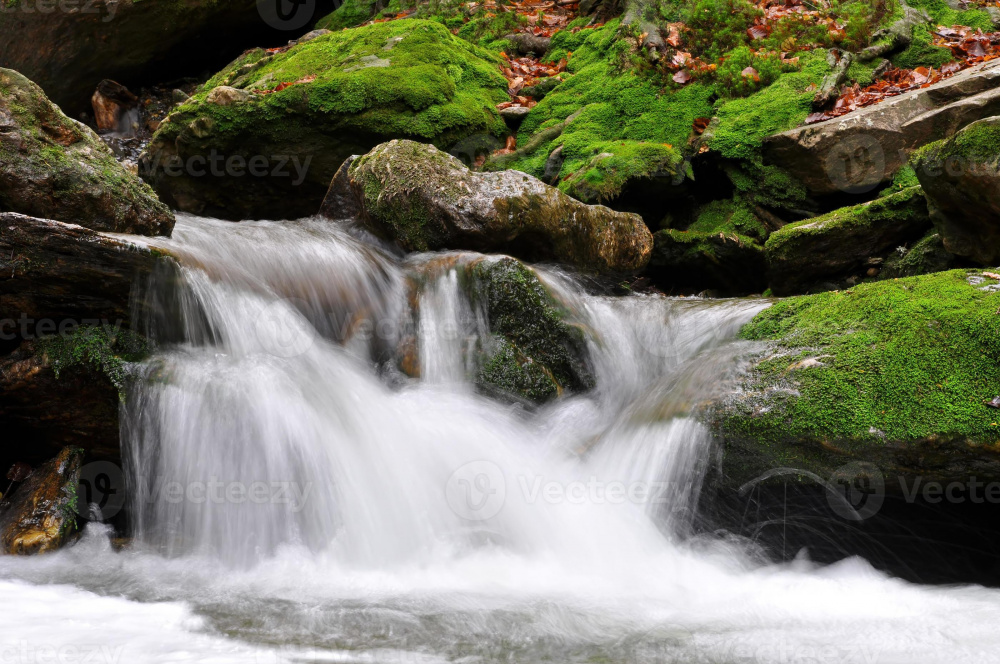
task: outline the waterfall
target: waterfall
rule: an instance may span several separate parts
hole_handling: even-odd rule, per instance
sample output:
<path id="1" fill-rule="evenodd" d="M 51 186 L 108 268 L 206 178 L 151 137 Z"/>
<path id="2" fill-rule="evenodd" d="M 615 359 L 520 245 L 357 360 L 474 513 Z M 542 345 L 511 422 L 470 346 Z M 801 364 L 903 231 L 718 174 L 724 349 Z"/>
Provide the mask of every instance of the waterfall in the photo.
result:
<path id="1" fill-rule="evenodd" d="M 497 547 L 527 555 L 551 555 L 589 565 L 614 564 L 624 552 L 664 547 L 663 534 L 679 534 L 689 521 L 707 451 L 705 431 L 688 413 L 696 399 L 705 398 L 732 361 L 718 350 L 764 303 L 685 301 L 645 295 L 626 299 L 587 295 L 570 277 L 553 270 L 538 273 L 587 332 L 598 387 L 590 394 L 573 395 L 533 412 L 479 396 L 471 377 L 468 350 L 487 336 L 487 323 L 460 286 L 460 272 L 473 255 L 418 256 L 403 262 L 352 235 L 348 228 L 326 220 L 231 224 L 182 217 L 167 247 L 181 258 L 181 273 L 151 287 L 177 291 L 161 298 L 182 303 L 149 323 L 151 337 L 166 340 L 129 397 L 123 445 L 129 460 L 138 537 L 170 554 L 206 552 L 246 566 L 288 544 L 299 544 L 363 567 L 457 558 L 483 547 Z M 420 378 L 388 380 L 381 366 L 410 333 L 415 334 Z M 476 501 L 497 503 L 478 511 Z"/>

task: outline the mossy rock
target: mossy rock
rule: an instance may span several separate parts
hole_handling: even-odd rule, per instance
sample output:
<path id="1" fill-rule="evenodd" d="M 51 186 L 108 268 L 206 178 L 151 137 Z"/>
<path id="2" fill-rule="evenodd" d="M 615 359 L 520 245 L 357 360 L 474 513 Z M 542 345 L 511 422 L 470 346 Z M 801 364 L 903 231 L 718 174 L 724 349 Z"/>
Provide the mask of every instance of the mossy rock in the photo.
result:
<path id="1" fill-rule="evenodd" d="M 647 272 L 661 289 L 671 293 L 694 293 L 709 290 L 721 295 L 739 295 L 762 292 L 766 286 L 764 252 L 761 246 L 751 238 L 734 233 L 719 232 L 685 231 L 667 229 L 655 233 L 653 254 Z"/>
<path id="2" fill-rule="evenodd" d="M 0 553 L 27 555 L 54 551 L 70 541 L 77 529 L 77 516 L 79 508 L 77 492 L 84 450 L 74 447 L 66 447 L 57 456 L 31 471 L 30 475 L 9 496 L 4 496 L 0 506 Z"/>
<path id="3" fill-rule="evenodd" d="M 819 284 L 833 282 L 859 273 L 863 275 L 883 262 L 883 258 L 899 246 L 917 240 L 931 228 L 926 202 L 919 186 L 912 188 L 860 205 L 839 209 L 826 215 L 790 224 L 771 234 L 765 245 L 769 285 L 773 292 L 780 295 L 806 292 Z"/>
<path id="4" fill-rule="evenodd" d="M 555 261 L 597 274 L 631 274 L 640 270 L 647 264 L 652 246 L 652 237 L 639 215 L 616 212 L 604 206 L 586 205 L 524 173 L 513 171 L 479 173 L 469 170 L 460 160 L 431 146 L 401 139 L 378 146 L 366 155 L 345 162 L 332 183 L 321 213 L 330 218 L 359 217 L 370 230 L 409 251 L 457 249 L 510 254 L 528 261 Z"/>
<path id="5" fill-rule="evenodd" d="M 971 475 L 982 481 L 1000 480 L 1000 415 L 986 404 L 1000 393 L 1000 283 L 978 271 L 955 270 L 929 275 L 864 284 L 848 290 L 785 299 L 762 312 L 741 330 L 741 337 L 762 343 L 739 389 L 711 409 L 710 420 L 724 445 L 724 480 L 734 489 L 774 469 L 794 468 L 829 479 L 837 468 L 854 461 L 873 464 L 884 478 L 887 492 L 900 493 L 900 480 L 967 481 Z"/>
<path id="6" fill-rule="evenodd" d="M 926 193 L 933 223 L 943 239 L 944 247 L 950 252 L 982 264 L 993 264 L 1000 261 L 1000 117 L 991 117 L 971 124 L 951 138 L 927 146 L 913 155 L 912 162 L 916 174 Z"/>
<path id="7" fill-rule="evenodd" d="M 96 230 L 149 235 L 169 235 L 174 225 L 174 217 L 168 208 L 158 200 L 151 188 L 118 163 L 113 153 L 91 129 L 65 116 L 37 85 L 13 70 L 0 68 L 0 212 L 13 212 L 70 223 Z"/>
<path id="8" fill-rule="evenodd" d="M 939 233 L 932 230 L 910 247 L 901 246 L 891 253 L 880 272 L 879 279 L 886 279 L 915 276 L 937 272 L 945 271 L 965 266 L 966 261 L 947 251 Z"/>
<path id="9" fill-rule="evenodd" d="M 483 349 L 486 354 L 476 381 L 482 387 L 515 395 L 534 403 L 544 402 L 562 394 L 564 390 L 581 392 L 594 387 L 594 379 L 589 366 L 589 356 L 583 330 L 569 321 L 568 311 L 552 295 L 527 266 L 512 258 L 478 260 L 469 269 L 471 298 L 474 304 L 485 312 L 489 328 L 496 340 Z"/>
<path id="10" fill-rule="evenodd" d="M 350 155 L 364 153 L 385 140 L 398 137 L 427 141 L 447 150 L 471 136 L 485 136 L 496 143 L 507 132 L 495 104 L 509 99 L 497 57 L 452 35 L 446 28 L 436 22 L 406 19 L 323 34 L 276 54 L 257 49 L 246 53 L 206 83 L 200 91 L 168 117 L 160 127 L 140 163 L 141 172 L 171 205 L 186 211 L 230 219 L 253 218 L 288 218 L 315 214 L 336 170 Z M 216 158 L 216 169 L 205 161 Z"/>

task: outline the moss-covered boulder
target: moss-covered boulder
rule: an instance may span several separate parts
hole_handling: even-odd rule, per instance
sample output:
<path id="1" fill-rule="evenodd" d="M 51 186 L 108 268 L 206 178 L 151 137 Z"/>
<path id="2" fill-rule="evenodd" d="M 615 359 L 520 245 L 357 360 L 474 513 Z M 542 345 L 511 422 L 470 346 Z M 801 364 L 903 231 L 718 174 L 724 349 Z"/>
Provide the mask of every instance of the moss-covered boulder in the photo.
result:
<path id="1" fill-rule="evenodd" d="M 787 225 L 771 235 L 765 244 L 769 286 L 775 294 L 783 295 L 806 292 L 812 287 L 825 283 L 837 284 L 846 278 L 862 278 L 876 275 L 886 256 L 900 246 L 921 238 L 931 227 L 925 199 L 919 187 L 911 187 L 903 191 L 863 204 L 838 210 L 823 216 Z"/>
<path id="2" fill-rule="evenodd" d="M 724 445 L 724 480 L 734 489 L 777 469 L 798 469 L 828 480 L 836 469 L 853 461 L 873 464 L 885 481 L 885 490 L 899 495 L 902 481 L 967 481 L 971 476 L 986 482 L 1000 479 L 1000 412 L 989 405 L 1000 392 L 1000 285 L 996 278 L 978 271 L 956 270 L 947 272 L 860 285 L 849 290 L 785 299 L 760 313 L 740 331 L 743 338 L 761 343 L 740 388 L 715 406 L 710 418 Z M 810 482 L 808 473 L 799 473 L 799 480 Z"/>
<path id="3" fill-rule="evenodd" d="M 229 219 L 258 218 L 292 218 L 315 214 L 335 172 L 348 156 L 364 153 L 390 138 L 411 138 L 449 149 L 470 136 L 501 137 L 507 129 L 494 106 L 510 97 L 496 57 L 454 36 L 439 23 L 419 20 L 397 20 L 316 36 L 276 54 L 260 49 L 249 51 L 213 78 L 162 123 L 140 162 L 140 172 L 170 205 L 182 210 Z"/>
<path id="4" fill-rule="evenodd" d="M 913 160 L 914 168 L 927 196 L 931 211 L 931 217 L 948 251 L 986 265 L 1000 263 L 1000 116 L 985 119 L 972 124 L 951 138 L 928 146 L 915 154 Z"/>
<path id="5" fill-rule="evenodd" d="M 763 292 L 766 286 L 764 252 L 762 247 L 752 239 L 735 233 L 667 230 L 654 233 L 654 248 L 647 272 L 662 290 L 673 293 L 697 292 L 709 289 L 723 295 L 737 295 Z"/>
<path id="6" fill-rule="evenodd" d="M 544 403 L 566 392 L 581 392 L 594 387 L 594 380 L 589 367 L 589 356 L 583 330 L 569 322 L 569 313 L 528 267 L 516 260 L 505 258 L 479 260 L 469 267 L 470 293 L 473 302 L 484 312 L 491 335 L 482 345 L 476 382 L 487 393 L 509 395 L 534 403 Z"/>
<path id="7" fill-rule="evenodd" d="M 603 206 L 584 204 L 533 177 L 517 171 L 482 173 L 471 171 L 460 160 L 429 145 L 399 140 L 380 145 L 369 153 L 344 164 L 331 185 L 321 213 L 330 218 L 360 217 L 374 233 L 394 241 L 407 251 L 458 249 L 507 253 L 531 261 L 551 260 L 596 273 L 632 273 L 641 270 L 648 262 L 652 246 L 652 237 L 639 215 L 616 212 Z"/>
<path id="8" fill-rule="evenodd" d="M 251 0 L 85 0 L 47 3 L 30 0 L 0 0 L 0 64 L 17 70 L 37 82 L 56 103 L 73 117 L 90 108 L 90 97 L 101 80 L 110 78 L 129 85 L 171 80 L 221 68 L 236 54 L 259 43 L 280 44 L 307 31 L 307 25 L 319 18 L 331 3 L 327 0 L 295 5 L 291 16 L 286 19 L 266 14 L 279 4 Z"/>
<path id="9" fill-rule="evenodd" d="M 151 188 L 117 162 L 113 153 L 93 131 L 63 114 L 34 83 L 13 70 L 0 69 L 0 212 L 8 211 L 73 223 L 96 230 L 153 235 L 170 235 L 174 222 L 173 214 L 157 198 Z"/>
<path id="10" fill-rule="evenodd" d="M 67 543 L 77 530 L 78 497 L 77 492 L 83 455 L 83 449 L 66 447 L 54 458 L 34 469 L 9 496 L 4 496 L 0 504 L 0 552 L 8 554 L 37 554 L 55 550 Z"/>

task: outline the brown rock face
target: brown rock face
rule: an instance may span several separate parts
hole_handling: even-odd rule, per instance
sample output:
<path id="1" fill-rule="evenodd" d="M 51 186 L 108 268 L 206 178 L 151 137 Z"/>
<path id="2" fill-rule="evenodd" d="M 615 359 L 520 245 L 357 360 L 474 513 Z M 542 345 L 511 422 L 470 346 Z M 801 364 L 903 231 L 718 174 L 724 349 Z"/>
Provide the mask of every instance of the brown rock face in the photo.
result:
<path id="1" fill-rule="evenodd" d="M 797 128 L 768 138 L 764 145 L 765 157 L 769 162 L 786 169 L 800 179 L 813 195 L 824 195 L 840 192 L 861 193 L 870 191 L 889 179 L 906 163 L 909 151 L 937 140 L 948 137 L 974 121 L 1000 113 L 1000 62 L 992 61 L 953 76 L 927 88 L 916 90 L 827 122 Z"/>
<path id="2" fill-rule="evenodd" d="M 0 211 L 9 211 L 72 223 L 97 230 L 148 235 L 170 235 L 174 222 L 173 214 L 156 196 L 151 188 L 117 162 L 113 153 L 91 129 L 65 116 L 44 94 L 38 86 L 17 72 L 0 68 Z"/>
<path id="3" fill-rule="evenodd" d="M 91 98 L 91 102 L 97 127 L 102 132 L 115 132 L 130 135 L 132 127 L 128 126 L 127 112 L 138 107 L 138 98 L 124 86 L 114 81 L 105 79 L 98 86 Z"/>
<path id="4" fill-rule="evenodd" d="M 65 447 L 55 458 L 36 468 L 11 494 L 9 500 L 6 495 L 0 503 L 0 551 L 9 554 L 34 554 L 46 552 L 61 548 L 76 531 L 77 487 L 79 480 L 83 451 L 77 448 Z"/>
<path id="5" fill-rule="evenodd" d="M 652 249 L 652 236 L 639 215 L 616 212 L 604 206 L 586 205 L 531 176 L 517 171 L 483 173 L 471 171 L 459 160 L 429 145 L 403 140 L 394 140 L 376 147 L 366 155 L 348 160 L 336 174 L 320 213 L 331 218 L 360 217 L 373 232 L 396 242 L 407 251 L 458 249 L 506 253 L 530 261 L 552 260 L 595 273 L 622 274 L 638 272 L 648 263 Z"/>

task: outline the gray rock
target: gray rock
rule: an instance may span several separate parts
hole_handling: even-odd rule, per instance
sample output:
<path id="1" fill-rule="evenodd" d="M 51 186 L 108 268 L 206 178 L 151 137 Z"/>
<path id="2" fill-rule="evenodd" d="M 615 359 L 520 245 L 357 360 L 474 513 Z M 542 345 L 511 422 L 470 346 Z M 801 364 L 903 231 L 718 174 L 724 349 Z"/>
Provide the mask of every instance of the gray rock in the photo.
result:
<path id="1" fill-rule="evenodd" d="M 871 191 L 892 177 L 907 160 L 909 151 L 931 142 L 948 137 L 971 122 L 1000 112 L 1000 61 L 991 61 L 955 75 L 927 88 L 915 90 L 826 122 L 801 127 L 769 137 L 764 144 L 765 158 L 771 163 L 786 169 L 800 179 L 813 195 L 823 195 L 841 192 L 861 193 Z"/>

